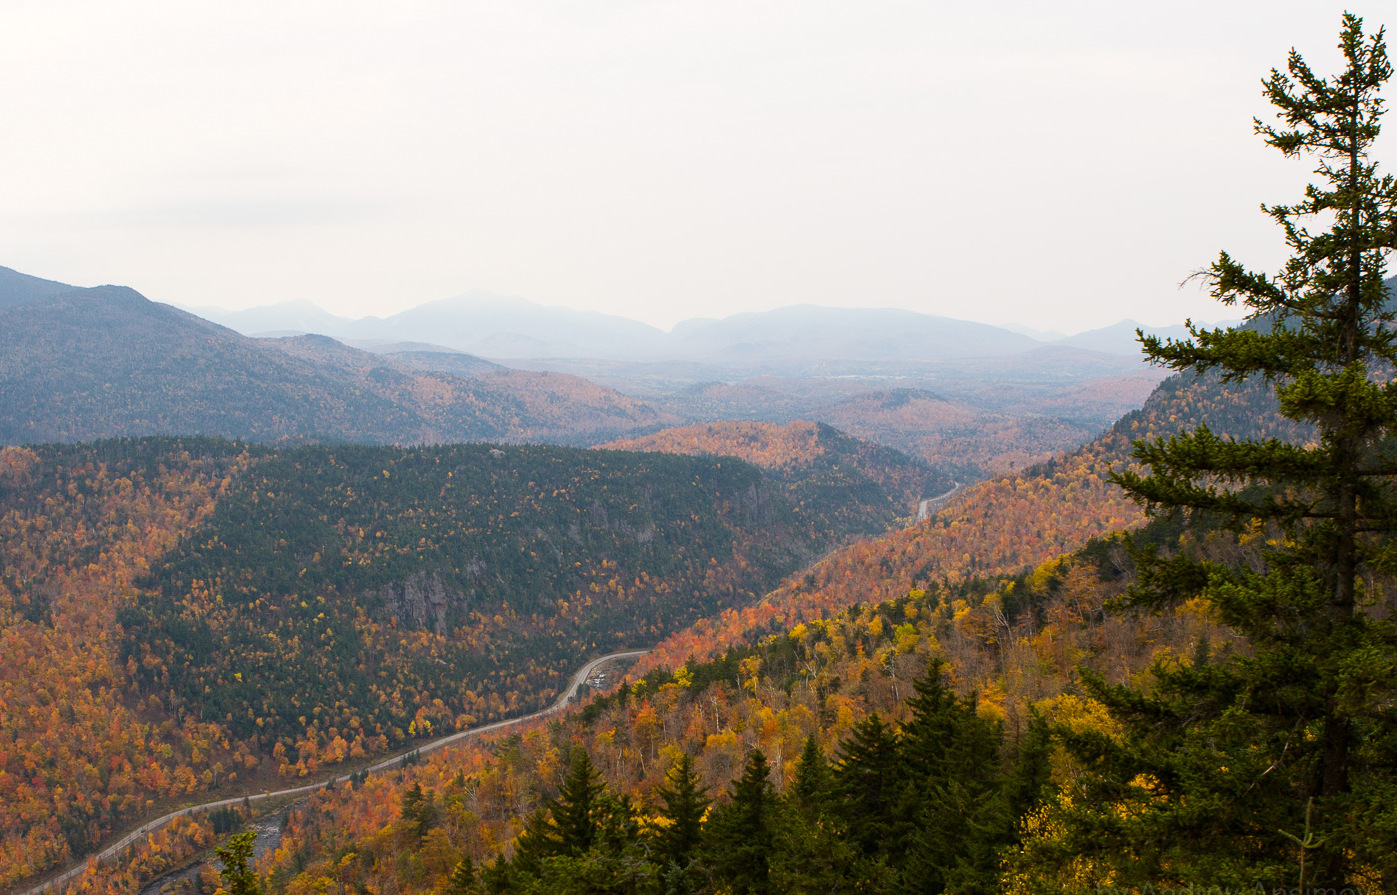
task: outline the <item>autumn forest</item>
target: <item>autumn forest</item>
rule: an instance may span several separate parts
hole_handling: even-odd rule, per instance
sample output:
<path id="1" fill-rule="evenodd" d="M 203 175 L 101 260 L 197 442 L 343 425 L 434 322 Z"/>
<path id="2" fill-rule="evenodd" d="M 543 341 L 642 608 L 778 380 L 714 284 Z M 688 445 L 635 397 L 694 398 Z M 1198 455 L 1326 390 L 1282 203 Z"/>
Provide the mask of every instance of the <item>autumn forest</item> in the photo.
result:
<path id="1" fill-rule="evenodd" d="M 1383 32 L 1345 15 L 1338 75 L 1317 75 L 1297 52 L 1262 84 L 1277 117 L 1255 125 L 1264 144 L 1310 166 L 1314 181 L 1296 205 L 1266 206 L 1292 253 L 1279 274 L 1254 273 L 1224 251 L 1199 277 L 1244 320 L 1170 339 L 1138 334 L 1143 356 L 1167 378 L 1122 377 L 1118 391 L 1151 390 L 1087 438 L 1084 419 L 1005 410 L 1032 388 L 977 417 L 924 390 L 829 382 L 780 385 L 819 394 L 820 418 L 715 418 L 711 410 L 776 386 L 709 382 L 668 397 L 665 411 L 587 380 L 402 346 L 379 357 L 321 336 L 251 339 L 111 287 L 49 295 L 36 277 L 0 278 L 0 344 L 55 351 L 74 315 L 95 314 L 127 337 L 82 333 L 84 379 L 52 402 L 64 365 L 51 359 L 0 402 L 0 893 L 32 894 L 371 895 L 922 893 L 1397 892 L 1397 304 L 1385 260 L 1397 246 L 1397 184 L 1370 158 L 1391 73 Z M 1108 380 L 1090 380 L 1058 397 L 1100 411 Z M 167 346 L 132 360 L 126 340 L 150 338 Z"/>

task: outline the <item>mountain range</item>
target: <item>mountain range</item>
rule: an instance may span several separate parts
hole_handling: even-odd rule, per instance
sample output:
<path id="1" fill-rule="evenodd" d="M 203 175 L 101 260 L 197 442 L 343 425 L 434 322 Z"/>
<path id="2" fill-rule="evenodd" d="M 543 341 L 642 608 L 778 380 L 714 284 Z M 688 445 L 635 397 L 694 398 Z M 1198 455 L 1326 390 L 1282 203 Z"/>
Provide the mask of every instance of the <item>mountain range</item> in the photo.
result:
<path id="1" fill-rule="evenodd" d="M 1048 456 L 1083 442 L 1140 401 L 1161 375 L 1123 355 L 1038 341 L 999 328 L 901 311 L 794 307 L 718 320 L 686 321 L 667 334 L 634 321 L 486 296 L 428 304 L 385 320 L 344 321 L 303 302 L 248 311 L 220 319 L 249 330 L 266 327 L 274 334 L 256 338 L 120 286 L 78 288 L 0 267 L 0 443 L 34 443 L 159 434 L 208 434 L 264 442 L 440 443 L 458 441 L 537 441 L 583 445 L 655 431 L 668 425 L 738 419 L 782 423 L 817 421 L 912 454 L 963 481 Z M 469 351 L 470 346 L 496 352 L 592 354 L 596 357 L 508 360 L 508 366 Z"/>
<path id="2" fill-rule="evenodd" d="M 423 735 L 539 706 L 567 670 L 566 658 L 665 637 L 651 661 L 671 667 L 631 689 L 635 718 L 586 742 L 652 788 L 665 771 L 658 747 L 681 736 L 693 741 L 705 785 L 717 789 L 736 772 L 739 723 L 783 767 L 812 734 L 835 746 L 866 709 L 894 710 L 932 650 L 946 649 L 993 710 L 1021 720 L 1027 696 L 1058 695 L 1070 678 L 1053 656 L 1084 638 L 1073 618 L 1098 619 L 1101 595 L 1043 603 L 1060 587 L 1088 588 L 1079 575 L 1018 571 L 1139 519 L 1105 478 L 1135 436 L 1205 420 L 1223 434 L 1279 435 L 1269 391 L 1222 389 L 1215 381 L 1175 376 L 1107 435 L 1054 462 L 962 488 L 932 521 L 849 545 L 801 572 L 802 565 L 854 534 L 874 532 L 950 483 L 922 464 L 816 424 L 719 423 L 658 433 L 594 452 L 545 447 L 244 446 L 210 439 L 142 439 L 0 450 L 0 556 L 6 567 L 0 614 L 11 640 L 0 691 L 20 725 L 0 782 L 7 834 L 0 837 L 0 886 L 28 875 L 18 866 L 55 867 L 150 814 L 155 799 L 203 799 L 305 780 Z M 249 339 L 112 286 L 48 296 L 0 313 L 0 326 L 31 317 L 64 332 L 107 331 L 110 343 L 152 338 L 135 324 L 178 333 L 186 341 L 134 342 L 177 368 L 210 356 L 319 372 L 384 397 L 400 366 L 321 336 Z M 923 389 L 852 393 L 847 407 L 873 409 L 909 429 L 939 413 L 973 427 L 964 410 Z M 41 776 L 28 772 L 26 757 L 51 741 L 73 742 Z M 485 858 L 517 834 L 513 813 L 497 812 L 498 831 L 475 852 Z M 563 751 L 518 763 L 556 775 Z M 389 805 L 406 804 L 387 776 L 378 785 Z M 732 643 L 740 647 L 711 668 L 701 662 Z M 1151 658 L 1145 647 L 1130 653 L 1131 670 Z M 1012 586 L 975 578 L 1018 573 Z M 202 337 L 213 350 L 178 355 Z M 326 799 L 373 790 L 344 785 Z M 388 837 L 414 850 L 424 838 Z M 336 811 L 329 824 L 360 815 Z"/>
<path id="3" fill-rule="evenodd" d="M 429 302 L 388 317 L 337 317 L 304 300 L 233 311 L 205 306 L 186 309 L 248 335 L 322 334 L 356 342 L 416 341 L 503 360 L 592 358 L 619 361 L 681 360 L 747 364 L 757 357 L 766 362 L 818 359 L 839 361 L 942 360 L 1009 356 L 1049 345 L 1139 358 L 1136 321 L 1128 321 L 1058 339 L 1040 339 L 1002 327 L 899 309 L 821 307 L 807 304 L 738 314 L 721 319 L 696 318 L 680 322 L 669 332 L 620 316 L 542 305 L 519 298 L 474 291 L 455 298 Z M 1155 334 L 1179 337 L 1185 332 L 1182 326 L 1146 328 Z"/>
<path id="4" fill-rule="evenodd" d="M 479 440 L 598 440 L 663 424 L 666 418 L 633 398 L 566 374 L 510 370 L 460 355 L 447 355 L 443 363 L 424 364 L 408 351 L 402 363 L 316 335 L 257 340 L 116 285 L 79 289 L 0 270 L 0 443 L 29 443 L 171 433 L 199 433 L 262 441 L 340 440 L 380 443 L 412 443 Z"/>

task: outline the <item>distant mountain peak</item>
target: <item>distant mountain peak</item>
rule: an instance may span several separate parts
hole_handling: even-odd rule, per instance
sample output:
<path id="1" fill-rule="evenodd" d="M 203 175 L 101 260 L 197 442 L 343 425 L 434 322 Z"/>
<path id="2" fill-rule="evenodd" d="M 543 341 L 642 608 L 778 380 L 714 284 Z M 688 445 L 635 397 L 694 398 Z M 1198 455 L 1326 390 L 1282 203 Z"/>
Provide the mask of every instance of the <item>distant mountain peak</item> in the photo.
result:
<path id="1" fill-rule="evenodd" d="M 18 306 L 76 288 L 70 285 L 27 275 L 6 267 L 0 267 L 0 309 Z"/>

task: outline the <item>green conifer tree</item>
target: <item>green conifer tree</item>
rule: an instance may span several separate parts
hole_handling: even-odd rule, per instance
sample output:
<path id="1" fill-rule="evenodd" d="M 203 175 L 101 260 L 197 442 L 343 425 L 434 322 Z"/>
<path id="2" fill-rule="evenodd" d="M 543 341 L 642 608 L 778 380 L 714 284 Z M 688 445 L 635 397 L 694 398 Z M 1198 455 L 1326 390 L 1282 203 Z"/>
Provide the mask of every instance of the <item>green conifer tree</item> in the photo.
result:
<path id="1" fill-rule="evenodd" d="M 1158 668 L 1148 694 L 1087 679 L 1120 726 L 1120 737 L 1083 731 L 1067 738 L 1080 763 L 1093 770 L 1056 821 L 1058 833 L 1031 847 L 1029 853 L 1083 877 L 1121 885 L 1328 888 L 1396 882 L 1397 704 L 1397 634 L 1392 623 L 1392 572 L 1397 569 L 1394 431 L 1397 427 L 1397 329 L 1384 275 L 1386 254 L 1397 246 L 1397 185 L 1369 157 L 1383 108 L 1378 92 L 1391 73 L 1382 32 L 1365 37 L 1359 18 L 1345 14 L 1340 41 L 1345 68 L 1333 79 L 1316 76 L 1297 52 L 1263 83 L 1280 123 L 1256 123 L 1258 134 L 1288 157 L 1314 158 L 1317 178 L 1299 203 L 1263 207 L 1281 225 L 1293 256 L 1276 276 L 1250 272 L 1224 252 L 1207 274 L 1216 297 L 1248 311 L 1244 327 L 1212 330 L 1190 327 L 1191 339 L 1178 342 L 1141 337 L 1149 358 L 1189 374 L 1210 374 L 1226 382 L 1260 377 L 1275 387 L 1282 415 L 1313 429 L 1308 443 L 1221 438 L 1205 428 L 1136 445 L 1136 457 L 1149 471 L 1120 474 L 1116 480 L 1155 514 L 1181 514 L 1195 525 L 1222 525 L 1267 545 L 1252 563 L 1229 564 L 1188 553 L 1141 555 L 1141 580 L 1130 600 L 1155 609 L 1199 596 L 1244 644 L 1225 660 Z"/>
<path id="2" fill-rule="evenodd" d="M 254 851 L 256 835 L 253 831 L 248 830 L 231 837 L 226 845 L 215 848 L 215 853 L 224 866 L 221 872 L 224 890 L 230 895 L 261 895 L 262 891 L 255 874 L 249 867 Z"/>
<path id="3" fill-rule="evenodd" d="M 735 895 L 763 895 L 773 891 L 770 873 L 774 836 L 776 797 L 770 778 L 770 766 L 761 750 L 754 750 L 749 755 L 742 774 L 733 784 L 729 802 L 717 806 L 707 827 L 707 862 L 716 877 Z"/>
<path id="4" fill-rule="evenodd" d="M 833 816 L 833 799 L 829 765 L 813 734 L 807 740 L 795 769 L 794 778 L 778 808 L 779 815 L 771 865 L 771 877 L 776 891 L 793 895 L 852 891 L 855 885 L 853 869 L 857 862 L 857 854 Z"/>
<path id="5" fill-rule="evenodd" d="M 549 803 L 549 810 L 557 832 L 560 854 L 576 854 L 590 849 L 597 838 L 599 822 L 598 811 L 599 799 L 606 789 L 586 750 L 576 749 L 557 798 Z"/>
<path id="6" fill-rule="evenodd" d="M 996 888 L 1000 861 L 999 851 L 1011 842 L 1016 819 L 1007 805 L 1000 754 L 1001 734 L 998 724 L 979 716 L 975 699 L 959 699 L 944 680 L 942 661 L 934 660 L 908 700 L 909 718 L 901 729 L 900 750 L 903 779 L 894 816 L 904 820 L 903 834 L 893 846 L 890 863 L 901 869 L 902 891 L 910 893 L 990 893 Z"/>
<path id="7" fill-rule="evenodd" d="M 891 846 L 893 851 L 901 853 L 897 844 L 907 832 L 905 820 L 899 812 L 902 805 L 899 795 L 904 778 L 897 732 L 882 721 L 876 711 L 855 726 L 840 748 L 840 755 L 832 773 L 836 810 L 846 829 L 850 842 L 869 858 L 874 857 Z"/>
<path id="8" fill-rule="evenodd" d="M 470 857 L 466 855 L 455 867 L 444 891 L 444 895 L 476 895 L 479 891 L 476 880 L 474 865 Z"/>
<path id="9" fill-rule="evenodd" d="M 658 814 L 668 822 L 655 833 L 654 861 L 662 868 L 661 877 L 668 892 L 694 892 L 698 884 L 693 868 L 702 840 L 704 814 L 710 802 L 694 768 L 691 757 L 685 752 L 668 773 L 664 784 L 656 790 L 661 803 Z"/>
<path id="10" fill-rule="evenodd" d="M 542 873 L 544 860 L 562 853 L 560 837 L 547 809 L 541 806 L 528 815 L 517 841 L 513 860 L 506 863 L 502 856 L 486 868 L 482 876 L 489 892 L 507 891 L 515 877 L 522 875 L 536 876 Z"/>
<path id="11" fill-rule="evenodd" d="M 813 733 L 807 739 L 796 767 L 789 795 L 791 805 L 807 817 L 820 817 L 827 811 L 831 785 L 829 765 Z"/>
<path id="12" fill-rule="evenodd" d="M 518 840 L 514 858 L 509 869 L 512 877 L 523 875 L 537 877 L 544 875 L 546 859 L 562 856 L 577 856 L 591 849 L 596 842 L 602 818 L 601 803 L 605 787 L 585 750 L 579 748 L 574 751 L 558 795 L 528 817 Z"/>
<path id="13" fill-rule="evenodd" d="M 419 782 L 414 782 L 412 786 L 404 792 L 401 799 L 400 812 L 402 818 L 419 843 L 437 822 L 438 814 L 434 793 L 429 790 L 424 792 Z"/>

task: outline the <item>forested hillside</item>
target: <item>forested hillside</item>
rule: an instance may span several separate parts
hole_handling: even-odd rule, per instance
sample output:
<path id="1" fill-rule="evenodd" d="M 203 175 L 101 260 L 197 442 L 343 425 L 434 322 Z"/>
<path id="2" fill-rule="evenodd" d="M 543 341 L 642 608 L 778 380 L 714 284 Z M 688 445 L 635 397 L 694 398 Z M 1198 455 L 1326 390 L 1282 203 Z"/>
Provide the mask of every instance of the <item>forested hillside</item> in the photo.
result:
<path id="1" fill-rule="evenodd" d="M 410 893 L 439 891 L 471 866 L 485 892 L 647 891 L 680 882 L 680 891 L 720 891 L 755 871 L 767 879 L 772 891 L 913 890 L 931 880 L 973 891 L 994 891 L 1040 800 L 1079 770 L 1048 742 L 1049 721 L 1086 731 L 1108 729 L 1109 721 L 1073 684 L 1080 665 L 1114 682 L 1130 680 L 1158 658 L 1190 660 L 1230 649 L 1231 639 L 1195 607 L 1164 615 L 1106 616 L 1102 608 L 1134 579 L 1120 543 L 1105 540 L 1024 574 L 975 579 L 857 607 L 705 662 L 650 672 L 616 694 L 599 698 L 561 723 L 542 724 L 490 746 L 469 747 L 391 776 L 318 796 L 296 812 L 279 853 L 263 864 L 273 892 L 308 893 L 329 882 Z M 591 825 L 576 826 L 578 799 L 591 799 Z M 1177 538 L 1177 530 L 1158 528 L 1152 538 Z M 578 786 L 592 767 L 590 795 Z M 687 823 L 686 843 L 670 832 Z"/>
<path id="2" fill-rule="evenodd" d="M 195 713 L 172 713 L 158 693 L 139 691 L 117 658 L 122 642 L 114 617 L 130 600 L 148 563 L 173 546 L 205 517 L 224 488 L 251 460 L 242 446 L 212 439 L 156 439 L 84 446 L 0 449 L 0 702 L 0 886 L 6 886 L 81 852 L 112 830 L 143 816 L 152 805 L 211 787 L 260 764 L 221 727 Z"/>
<path id="3" fill-rule="evenodd" d="M 605 444 L 607 448 L 709 456 L 733 456 L 769 470 L 772 475 L 789 486 L 792 498 L 800 503 L 829 500 L 829 491 L 876 485 L 905 516 L 914 513 L 921 499 L 938 496 L 950 490 L 956 483 L 943 471 L 894 449 L 855 438 L 824 424 L 802 421 L 782 425 L 748 421 L 728 421 L 711 424 L 670 428 L 650 435 Z"/>
<path id="4" fill-rule="evenodd" d="M 0 438 L 0 443 L 76 442 L 106 437 L 198 433 L 267 442 L 346 441 L 377 443 L 411 443 L 477 440 L 559 440 L 593 442 L 658 425 L 665 420 L 640 402 L 573 376 L 501 371 L 472 376 L 413 369 L 319 336 L 253 340 L 166 305 L 153 303 L 129 289 L 108 286 L 41 296 L 0 309 Z"/>
<path id="5" fill-rule="evenodd" d="M 797 824 L 792 792 L 807 739 L 813 735 L 826 759 L 855 774 L 859 738 L 885 736 L 894 750 L 899 722 L 919 723 L 904 703 L 934 657 L 947 661 L 945 682 L 959 694 L 979 693 L 973 713 L 941 701 L 980 741 L 986 760 L 963 769 L 982 784 L 997 832 L 968 871 L 987 879 L 1000 866 L 987 858 L 1013 846 L 1027 809 L 1021 789 L 1024 773 L 1040 783 L 1072 773 L 1068 764 L 1045 768 L 1031 750 L 1032 712 L 1090 729 L 1107 721 L 1074 687 L 1075 669 L 1084 663 L 1112 683 L 1134 680 L 1155 659 L 1230 649 L 1231 637 L 1194 606 L 1161 616 L 1103 614 L 1105 603 L 1122 593 L 1133 572 L 1119 544 L 1103 541 L 1074 558 L 1054 559 L 1070 543 L 1085 544 L 1096 532 L 1139 523 L 1138 511 L 1105 478 L 1124 462 L 1132 434 L 1168 432 L 1203 420 L 1224 431 L 1302 439 L 1304 433 L 1276 416 L 1274 398 L 1264 389 L 1177 376 L 1163 384 L 1145 407 L 1088 448 L 1037 469 L 974 486 L 930 523 L 848 547 L 746 609 L 728 611 L 673 636 L 647 661 L 625 699 L 603 699 L 570 725 L 542 725 L 492 751 L 472 747 L 456 758 L 435 758 L 399 783 L 383 777 L 314 801 L 294 823 L 272 877 L 276 890 L 310 891 L 318 878 L 428 892 L 444 885 L 464 855 L 480 861 L 529 849 L 513 837 L 527 826 L 528 810 L 557 792 L 575 746 L 585 749 L 615 794 L 632 797 L 638 816 L 614 815 L 622 829 L 650 830 L 667 809 L 659 788 L 684 752 L 711 797 L 730 789 L 756 747 L 772 766 L 771 808 L 789 830 L 814 840 L 776 839 L 770 857 L 782 873 L 835 872 L 810 856 L 833 846 L 807 823 Z M 910 871 L 894 838 L 885 851 L 873 845 L 856 865 L 885 882 Z M 844 788 L 823 795 L 830 831 L 867 822 Z M 587 865 L 563 864 L 579 875 L 609 867 L 645 839 L 633 831 L 612 855 L 575 850 Z M 566 885 L 525 865 L 490 872 L 528 890 L 530 873 L 554 889 Z M 893 787 L 916 786 L 916 765 L 899 758 L 896 766 L 912 768 Z M 704 846 L 710 873 L 726 873 L 714 846 Z M 756 441 L 747 448 L 754 458 L 799 453 L 779 448 L 767 455 Z M 431 810 L 405 794 L 415 780 Z M 656 880 L 668 872 L 657 864 L 639 870 Z M 1157 527 L 1154 539 L 1178 538 L 1178 530 Z M 973 718 L 1001 722 L 994 733 Z M 725 643 L 750 643 L 722 656 Z"/>
<path id="6" fill-rule="evenodd" d="M 717 427 L 713 436 L 776 468 L 771 475 L 737 459 L 501 445 L 427 448 L 307 447 L 278 451 L 202 441 L 194 460 L 162 442 L 114 442 L 90 448 L 9 449 L 12 551 L 80 536 L 87 552 L 27 560 L 36 569 L 69 569 L 55 625 L 95 612 L 105 633 L 62 641 L 108 685 L 89 710 L 106 725 L 73 765 L 12 750 L 5 762 L 17 806 L 36 801 L 10 842 L 17 878 L 54 863 L 155 802 L 236 783 L 238 774 L 299 776 L 421 735 L 539 705 L 582 654 L 671 635 L 645 667 L 671 669 L 767 634 L 815 622 L 856 603 L 897 599 L 881 623 L 851 615 L 841 625 L 869 627 L 851 656 L 882 656 L 870 665 L 832 673 L 823 692 L 875 700 L 772 710 L 760 745 L 787 772 L 804 735 L 817 731 L 827 751 L 872 707 L 892 714 L 928 654 L 946 655 L 960 693 L 972 685 L 1018 725 L 1029 702 L 1055 693 L 1076 661 L 1110 640 L 1114 673 L 1133 674 L 1172 636 L 1120 622 L 1101 628 L 1089 606 L 1115 591 L 1062 565 L 1017 588 L 1070 577 L 1067 617 L 1091 622 L 1082 634 L 988 598 L 1001 584 L 969 584 L 976 576 L 1011 574 L 1140 517 L 1105 478 L 1124 459 L 1130 437 L 1208 421 L 1220 431 L 1302 437 L 1277 416 L 1266 390 L 1176 376 L 1107 436 L 1061 460 L 969 488 L 931 522 L 845 548 L 802 575 L 789 574 L 849 533 L 875 531 L 900 513 L 858 455 L 859 443 L 821 428 Z M 211 465 L 201 511 L 162 527 L 158 546 L 135 528 L 41 521 L 94 508 L 81 483 L 90 478 L 115 502 L 168 503 L 166 476 Z M 668 736 L 695 736 L 710 721 L 727 758 L 700 762 L 705 781 L 720 789 L 740 768 L 744 739 L 729 740 L 723 716 L 741 688 L 688 704 L 691 720 L 664 722 Z M 53 572 L 5 581 L 14 608 L 7 636 L 38 638 L 29 655 L 55 648 L 43 626 Z M 804 469 L 818 482 L 834 456 L 864 484 L 827 490 L 825 500 L 792 501 Z M 100 772 L 84 790 L 71 782 L 129 733 L 121 774 Z M 51 723 L 65 724 L 69 671 L 32 698 L 52 701 Z M 506 846 L 516 813 L 496 810 L 490 849 Z M 15 714 L 16 742 L 43 742 L 43 729 Z M 736 682 L 742 654 L 698 675 Z M 905 638 L 923 616 L 942 619 L 916 649 Z M 140 536 L 115 572 L 105 570 L 124 555 L 106 544 Z M 644 714 L 632 734 L 619 718 L 610 737 L 645 736 Z M 663 763 L 653 750 L 643 762 L 652 784 Z M 1002 650 L 1027 638 L 1011 664 Z M 555 747 L 554 770 L 566 764 L 567 750 Z M 126 583 L 104 591 L 93 576 Z M 78 719 L 86 703 L 67 698 Z"/>
<path id="7" fill-rule="evenodd" d="M 1344 70 L 1317 76 L 1296 50 L 1262 84 L 1276 116 L 1255 131 L 1288 159 L 1309 158 L 1315 178 L 1296 205 L 1264 204 L 1294 255 L 1277 274 L 1253 271 L 1224 251 L 1201 275 L 1215 300 L 1245 308 L 1245 323 L 1141 342 L 1147 358 L 1174 371 L 1140 408 L 1084 447 L 960 491 L 929 521 L 810 559 L 853 533 L 886 524 L 919 468 L 821 426 L 711 425 L 633 442 L 647 452 L 506 446 L 249 448 L 226 442 L 143 441 L 0 451 L 0 616 L 8 650 L 0 778 L 11 828 L 0 855 L 22 863 L 0 885 L 54 863 L 125 819 L 245 773 L 300 778 L 398 742 L 538 706 L 580 655 L 670 635 L 619 685 L 566 712 L 534 714 L 422 759 L 418 752 L 299 790 L 274 847 L 254 861 L 251 831 L 220 848 L 222 889 L 207 868 L 186 890 L 237 895 L 765 895 L 778 892 L 1000 895 L 1397 892 L 1397 315 L 1384 265 L 1397 246 L 1397 182 L 1370 159 L 1392 73 L 1383 32 L 1345 13 L 1339 40 Z M 134 867 L 165 867 L 245 822 L 249 802 L 150 836 L 123 867 L 88 866 L 70 895 L 117 895 L 144 881 Z M 900 389 L 859 395 L 914 429 L 935 394 Z M 285 342 L 286 354 L 340 352 L 331 342 Z"/>
<path id="8" fill-rule="evenodd" d="M 880 387 L 863 377 L 797 380 L 762 377 L 733 382 L 702 383 L 665 394 L 645 394 L 648 402 L 676 417 L 721 425 L 728 420 L 756 420 L 781 424 L 801 420 L 817 420 L 860 439 L 896 448 L 962 480 L 972 481 L 1019 469 L 1077 447 L 1092 439 L 1126 412 L 1139 407 L 1162 377 L 1159 371 L 1146 370 L 1088 380 L 1037 381 L 1031 369 L 1010 378 L 995 370 L 947 371 L 945 381 L 929 371 L 919 371 L 913 380 L 928 383 L 927 387 Z M 883 374 L 896 381 L 908 379 L 886 370 Z M 591 374 L 605 377 L 605 370 Z"/>
<path id="9" fill-rule="evenodd" d="M 263 460 L 221 500 L 209 520 L 176 550 L 151 566 L 149 594 L 119 616 L 127 637 L 123 657 L 147 688 L 169 688 L 187 710 L 201 708 L 239 734 L 283 745 L 290 764 L 312 759 L 336 740 L 370 751 L 425 729 L 452 728 L 539 706 L 553 694 L 581 656 L 651 641 L 704 615 L 754 599 L 841 534 L 828 520 L 847 507 L 797 507 L 784 501 L 757 469 L 741 461 L 539 447 L 457 446 L 408 450 L 356 447 L 294 448 Z"/>
<path id="10" fill-rule="evenodd" d="M 846 537 L 882 530 L 901 511 L 877 488 L 826 489 L 824 499 L 802 508 L 758 468 L 735 459 L 532 446 L 467 445 L 410 449 L 363 446 L 310 446 L 279 450 L 212 439 L 156 439 L 0 450 L 0 634 L 4 639 L 3 722 L 9 744 L 0 748 L 0 886 L 56 865 L 134 819 L 198 792 L 237 790 L 247 780 L 293 779 L 418 737 L 535 708 L 553 697 L 582 657 L 656 640 L 710 612 L 747 603 Z"/>
<path id="11" fill-rule="evenodd" d="M 1108 432 L 1083 447 L 1042 464 L 963 488 L 930 521 L 845 547 L 764 597 L 759 603 L 708 618 L 664 641 L 644 662 L 645 667 L 674 666 L 692 655 L 702 658 L 757 634 L 787 629 L 800 622 L 820 618 L 861 601 L 893 599 L 912 590 L 981 575 L 1010 574 L 1081 546 L 1092 538 L 1141 524 L 1144 512 L 1110 481 L 1111 473 L 1130 467 L 1133 439 L 1171 434 L 1205 424 L 1216 433 L 1236 437 L 1279 437 L 1296 443 L 1307 437 L 1307 430 L 1279 416 L 1275 395 L 1262 383 L 1223 383 L 1216 377 L 1177 376 L 1162 382 L 1142 408 L 1123 417 Z"/>

